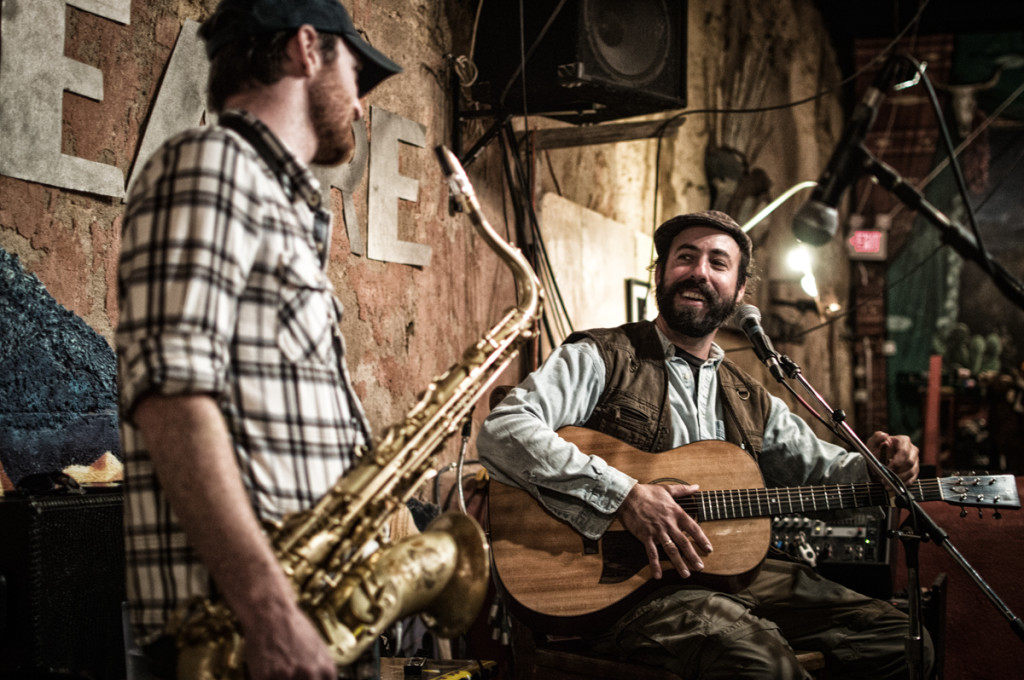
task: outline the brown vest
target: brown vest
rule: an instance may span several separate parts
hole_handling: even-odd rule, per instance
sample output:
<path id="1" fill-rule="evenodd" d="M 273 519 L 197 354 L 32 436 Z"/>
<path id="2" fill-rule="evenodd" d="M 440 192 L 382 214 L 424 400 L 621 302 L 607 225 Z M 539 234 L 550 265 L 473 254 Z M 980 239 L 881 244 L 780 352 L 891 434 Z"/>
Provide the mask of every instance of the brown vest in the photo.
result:
<path id="1" fill-rule="evenodd" d="M 596 329 L 572 334 L 564 342 L 569 343 L 589 338 L 596 343 L 606 368 L 605 387 L 597 405 L 585 426 L 615 437 L 640 450 L 658 452 L 672 448 L 672 435 L 665 356 L 657 330 L 652 322 L 642 321 L 608 329 Z M 726 441 L 742 446 L 757 459 L 761 451 L 764 431 L 770 409 L 770 394 L 754 379 L 729 360 L 724 360 L 718 372 L 719 390 L 724 405 Z"/>

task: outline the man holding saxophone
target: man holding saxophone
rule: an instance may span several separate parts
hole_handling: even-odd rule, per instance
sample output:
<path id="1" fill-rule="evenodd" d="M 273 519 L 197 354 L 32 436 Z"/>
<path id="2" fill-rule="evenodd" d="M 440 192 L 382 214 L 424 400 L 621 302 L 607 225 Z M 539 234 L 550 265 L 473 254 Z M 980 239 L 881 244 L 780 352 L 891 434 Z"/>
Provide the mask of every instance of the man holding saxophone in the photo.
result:
<path id="1" fill-rule="evenodd" d="M 119 278 L 120 319 L 117 332 L 122 448 L 126 456 L 125 487 L 127 586 L 135 634 L 156 677 L 174 677 L 177 658 L 169 626 L 193 599 L 216 596 L 230 607 L 245 638 L 244 662 L 250 678 L 336 678 L 337 672 L 329 650 L 304 612 L 262 531 L 261 523 L 309 507 L 351 466 L 354 450 L 370 440 L 369 425 L 351 385 L 338 326 L 342 310 L 325 273 L 331 221 L 307 164 L 339 164 L 355 150 L 351 124 L 363 114 L 358 98 L 401 69 L 362 38 L 337 0 L 223 0 L 199 31 L 210 57 L 209 108 L 220 115 L 218 125 L 191 130 L 167 141 L 148 163 L 132 191 L 126 207 Z"/>

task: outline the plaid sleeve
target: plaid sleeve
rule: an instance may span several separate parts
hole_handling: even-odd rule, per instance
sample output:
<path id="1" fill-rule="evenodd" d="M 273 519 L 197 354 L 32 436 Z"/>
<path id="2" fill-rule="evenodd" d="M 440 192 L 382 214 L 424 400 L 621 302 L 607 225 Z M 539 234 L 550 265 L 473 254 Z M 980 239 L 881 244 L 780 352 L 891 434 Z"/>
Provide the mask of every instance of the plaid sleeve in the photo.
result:
<path id="1" fill-rule="evenodd" d="M 119 279 L 119 320 L 116 339 L 120 363 L 120 405 L 123 417 L 129 418 L 140 396 L 153 392 L 170 395 L 204 393 L 219 394 L 225 389 L 231 339 L 235 331 L 238 297 L 243 289 L 259 245 L 260 199 L 249 190 L 261 168 L 229 135 L 212 129 L 184 135 L 169 143 L 150 161 L 130 195 L 123 229 Z"/>

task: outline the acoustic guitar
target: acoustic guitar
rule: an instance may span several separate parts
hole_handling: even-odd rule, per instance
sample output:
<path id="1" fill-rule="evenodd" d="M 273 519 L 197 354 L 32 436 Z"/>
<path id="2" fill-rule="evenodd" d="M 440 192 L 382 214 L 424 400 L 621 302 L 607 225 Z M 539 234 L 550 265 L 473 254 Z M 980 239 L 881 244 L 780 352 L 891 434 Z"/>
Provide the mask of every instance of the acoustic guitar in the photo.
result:
<path id="1" fill-rule="evenodd" d="M 739 589 L 750 582 L 767 554 L 771 538 L 771 518 L 775 515 L 842 510 L 894 504 L 886 486 L 875 482 L 795 487 L 766 488 L 755 460 L 741 448 L 723 441 L 702 441 L 657 454 L 643 452 L 600 432 L 568 426 L 557 433 L 587 453 L 594 454 L 643 483 L 698 483 L 700 491 L 677 502 L 686 512 L 700 522 L 715 551 L 702 558 L 706 568 L 684 581 L 727 591 Z M 494 565 L 502 587 L 513 600 L 517 612 L 532 625 L 555 631 L 581 632 L 601 624 L 663 583 L 682 580 L 666 559 L 662 563 L 665 576 L 660 582 L 653 579 L 642 544 L 616 520 L 597 542 L 588 539 L 548 512 L 526 491 L 491 480 L 488 511 Z M 956 477 L 916 481 L 909 489 L 917 501 L 942 501 L 966 507 L 1020 509 L 1015 479 L 1011 475 Z"/>

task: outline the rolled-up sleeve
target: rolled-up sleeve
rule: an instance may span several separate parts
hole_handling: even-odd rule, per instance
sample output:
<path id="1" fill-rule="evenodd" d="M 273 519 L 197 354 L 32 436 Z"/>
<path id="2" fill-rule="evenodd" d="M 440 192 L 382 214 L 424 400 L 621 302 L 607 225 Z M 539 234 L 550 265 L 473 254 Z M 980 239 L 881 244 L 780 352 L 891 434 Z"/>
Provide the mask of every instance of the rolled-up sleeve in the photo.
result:
<path id="1" fill-rule="evenodd" d="M 582 452 L 574 445 L 558 436 L 557 429 L 572 425 L 580 426 L 588 420 L 604 389 L 605 371 L 603 363 L 593 343 L 587 340 L 557 348 L 543 365 L 512 390 L 485 420 L 477 441 L 478 456 L 496 481 L 523 488 L 536 498 L 552 513 L 589 538 L 597 538 L 605 531 L 636 480 L 609 465 L 599 457 Z"/>
<path id="2" fill-rule="evenodd" d="M 763 449 L 759 463 L 768 486 L 794 486 L 810 484 L 859 482 L 866 481 L 868 477 L 864 460 L 860 453 L 848 451 L 839 446 L 819 439 L 804 420 L 792 412 L 781 399 L 771 396 L 772 405 L 764 436 Z"/>
<path id="3" fill-rule="evenodd" d="M 244 288 L 258 245 L 256 224 L 259 218 L 258 199 L 245 188 L 251 185 L 251 163 L 243 162 L 238 145 L 227 139 L 187 138 L 168 146 L 147 167 L 133 189 L 123 229 L 119 282 L 119 321 L 116 339 L 121 363 L 119 390 L 121 415 L 129 420 L 139 399 L 150 392 L 168 395 L 204 393 L 219 395 L 226 389 L 230 342 L 235 329 L 239 294 Z"/>

